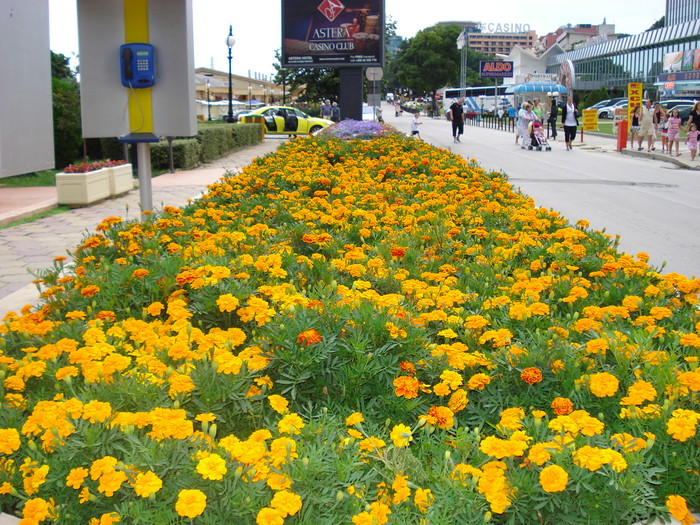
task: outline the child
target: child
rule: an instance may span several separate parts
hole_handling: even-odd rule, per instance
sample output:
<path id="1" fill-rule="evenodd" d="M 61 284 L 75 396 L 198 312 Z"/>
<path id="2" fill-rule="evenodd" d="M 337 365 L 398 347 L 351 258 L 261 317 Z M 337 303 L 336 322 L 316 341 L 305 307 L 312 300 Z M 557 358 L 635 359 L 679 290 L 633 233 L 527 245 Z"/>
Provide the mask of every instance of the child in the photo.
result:
<path id="1" fill-rule="evenodd" d="M 662 153 L 667 151 L 670 155 L 670 146 L 668 146 L 668 122 L 669 116 L 667 112 L 663 112 L 661 115 L 659 124 L 658 126 L 660 131 L 662 142 Z"/>
<path id="2" fill-rule="evenodd" d="M 419 122 L 419 114 L 417 111 L 414 115 L 414 119 L 412 120 L 411 127 L 411 134 L 412 136 L 416 136 L 420 139 L 421 139 L 418 128 L 418 126 L 422 124 L 422 122 Z"/>
<path id="3" fill-rule="evenodd" d="M 688 132 L 686 138 L 686 142 L 690 151 L 691 161 L 694 160 L 698 147 L 698 138 L 699 132 L 695 124 L 690 124 Z"/>
<path id="4" fill-rule="evenodd" d="M 679 115 L 679 111 L 677 109 L 673 109 L 667 123 L 668 128 L 667 133 L 668 152 L 671 156 L 674 143 L 676 147 L 676 157 L 680 156 L 679 149 L 680 128 L 682 121 Z"/>

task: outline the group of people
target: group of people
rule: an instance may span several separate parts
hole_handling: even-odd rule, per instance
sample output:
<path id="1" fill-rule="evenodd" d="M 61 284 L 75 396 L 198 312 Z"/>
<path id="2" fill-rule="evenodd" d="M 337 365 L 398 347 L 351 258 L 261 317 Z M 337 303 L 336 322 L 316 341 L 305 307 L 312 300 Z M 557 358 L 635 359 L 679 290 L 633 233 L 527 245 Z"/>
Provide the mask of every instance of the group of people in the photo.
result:
<path id="1" fill-rule="evenodd" d="M 336 102 L 331 103 L 331 101 L 327 98 L 321 106 L 321 118 L 327 119 L 336 122 L 340 122 L 340 108 Z"/>
<path id="2" fill-rule="evenodd" d="M 676 156 L 681 156 L 679 145 L 681 132 L 683 125 L 678 109 L 664 110 L 658 102 L 652 106 L 652 101 L 648 98 L 642 106 L 636 106 L 632 111 L 630 127 L 630 148 L 634 149 L 634 141 L 637 140 L 638 152 L 644 149 L 642 144 L 645 138 L 647 139 L 647 151 L 655 151 L 655 139 L 660 133 L 662 145 L 662 152 L 671 155 L 675 144 Z M 700 127 L 700 101 L 695 103 L 685 124 L 686 136 L 686 143 L 690 152 L 691 161 L 695 158 L 698 148 L 698 138 Z"/>
<path id="3" fill-rule="evenodd" d="M 522 148 L 526 148 L 530 134 L 531 125 L 538 122 L 542 125 L 545 121 L 543 119 L 545 110 L 542 106 L 539 99 L 535 98 L 532 102 L 525 102 L 520 108 L 517 115 L 518 119 L 515 129 L 515 143 L 519 145 L 519 138 L 523 138 Z M 578 124 L 579 111 L 574 101 L 573 97 L 569 96 L 566 103 L 561 110 L 561 121 L 563 125 L 565 141 L 567 151 L 573 150 L 572 143 L 575 137 Z M 552 140 L 556 140 L 557 132 L 557 122 L 559 114 L 559 108 L 554 97 L 552 98 L 548 115 L 546 121 L 550 126 Z"/>

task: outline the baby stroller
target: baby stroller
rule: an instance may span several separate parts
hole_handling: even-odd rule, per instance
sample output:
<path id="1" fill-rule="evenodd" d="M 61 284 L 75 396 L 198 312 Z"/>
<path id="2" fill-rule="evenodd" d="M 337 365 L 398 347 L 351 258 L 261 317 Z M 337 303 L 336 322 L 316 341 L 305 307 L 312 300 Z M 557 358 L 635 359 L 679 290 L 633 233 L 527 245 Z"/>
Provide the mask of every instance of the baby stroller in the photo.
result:
<path id="1" fill-rule="evenodd" d="M 551 147 L 546 139 L 542 125 L 539 121 L 535 121 L 529 125 L 530 139 L 530 143 L 528 147 L 529 150 L 535 149 L 541 152 L 544 147 L 546 151 L 551 151 Z"/>

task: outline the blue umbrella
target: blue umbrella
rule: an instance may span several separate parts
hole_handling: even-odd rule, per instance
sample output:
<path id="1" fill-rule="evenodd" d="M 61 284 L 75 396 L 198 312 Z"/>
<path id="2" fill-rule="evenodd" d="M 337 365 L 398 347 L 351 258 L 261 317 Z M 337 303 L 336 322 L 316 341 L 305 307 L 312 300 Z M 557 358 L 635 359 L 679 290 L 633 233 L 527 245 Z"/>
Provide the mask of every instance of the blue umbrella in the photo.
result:
<path id="1" fill-rule="evenodd" d="M 559 83 L 535 82 L 528 82 L 511 86 L 505 89 L 506 94 L 521 93 L 546 93 L 550 92 L 554 93 L 567 94 L 567 89 Z"/>

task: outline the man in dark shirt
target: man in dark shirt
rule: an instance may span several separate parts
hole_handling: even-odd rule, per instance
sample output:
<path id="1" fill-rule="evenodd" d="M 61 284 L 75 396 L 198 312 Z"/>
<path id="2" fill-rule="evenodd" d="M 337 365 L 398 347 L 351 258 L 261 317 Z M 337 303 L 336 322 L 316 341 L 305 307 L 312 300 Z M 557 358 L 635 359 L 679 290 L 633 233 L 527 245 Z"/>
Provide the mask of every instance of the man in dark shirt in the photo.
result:
<path id="1" fill-rule="evenodd" d="M 549 126 L 549 131 L 553 140 L 556 140 L 557 131 L 556 129 L 558 114 L 559 113 L 556 98 L 552 97 L 551 100 L 551 107 L 549 116 L 548 120 Z"/>
<path id="2" fill-rule="evenodd" d="M 461 142 L 460 137 L 463 133 L 464 125 L 464 112 L 463 108 L 464 102 L 464 98 L 460 98 L 459 100 L 451 105 L 448 114 L 448 118 L 452 123 L 452 127 L 453 141 L 456 143 Z"/>

